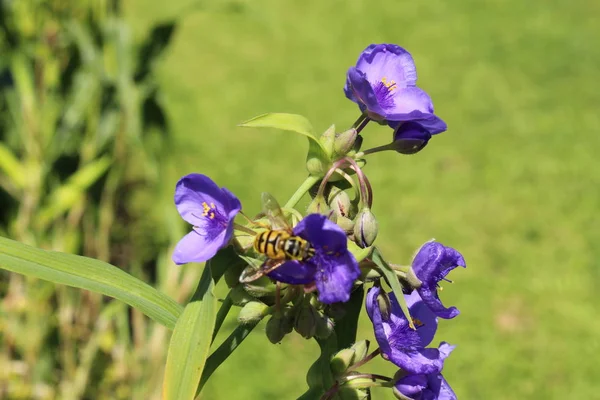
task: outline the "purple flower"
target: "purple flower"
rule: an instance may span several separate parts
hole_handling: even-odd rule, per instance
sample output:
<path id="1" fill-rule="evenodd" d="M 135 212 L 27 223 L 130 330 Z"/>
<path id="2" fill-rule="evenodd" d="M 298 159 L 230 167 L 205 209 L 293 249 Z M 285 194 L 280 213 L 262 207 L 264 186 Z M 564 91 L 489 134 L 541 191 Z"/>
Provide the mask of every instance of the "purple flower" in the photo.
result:
<path id="1" fill-rule="evenodd" d="M 412 262 L 412 269 L 415 274 L 422 284 L 417 290 L 423 301 L 438 317 L 449 319 L 456 317 L 460 312 L 456 307 L 445 308 L 439 298 L 437 291 L 439 281 L 444 280 L 447 274 L 452 270 L 458 266 L 467 267 L 463 256 L 456 250 L 433 241 L 426 243 L 422 246 Z"/>
<path id="2" fill-rule="evenodd" d="M 318 214 L 309 214 L 293 228 L 294 235 L 300 236 L 309 242 L 315 250 L 315 255 L 305 261 L 287 261 L 268 275 L 273 279 L 290 284 L 310 284 L 314 282 L 319 293 L 319 300 L 323 303 L 329 304 L 337 302 L 344 302 L 348 301 L 353 284 L 360 274 L 358 263 L 352 254 L 348 251 L 346 233 L 337 225 L 329 220 L 325 216 Z"/>
<path id="3" fill-rule="evenodd" d="M 371 44 L 359 56 L 356 66 L 348 69 L 346 84 L 344 90 L 347 98 L 357 103 L 362 111 L 375 121 L 388 123 L 392 128 L 397 128 L 401 123 L 411 121 L 417 122 L 432 135 L 446 130 L 447 126 L 440 118 L 435 115 L 431 99 L 426 92 L 416 86 L 417 75 L 415 63 L 410 53 L 401 47 L 393 44 Z"/>
<path id="4" fill-rule="evenodd" d="M 440 350 L 433 348 L 425 348 L 433 339 L 437 326 L 437 318 L 424 303 L 415 291 L 410 295 L 405 296 L 410 314 L 417 329 L 413 331 L 403 313 L 393 293 L 387 294 L 375 286 L 368 291 L 366 302 L 366 309 L 374 327 L 375 336 L 383 356 L 410 374 L 425 374 L 436 373 L 442 370 L 444 355 Z"/>
<path id="5" fill-rule="evenodd" d="M 399 379 L 395 384 L 394 391 L 408 400 L 456 400 L 457 398 L 455 394 L 443 376 L 439 373 L 408 375 Z M 446 343 L 442 343 L 439 348 L 440 352 L 444 360 L 456 346 L 452 346 Z"/>
<path id="6" fill-rule="evenodd" d="M 203 262 L 213 257 L 217 251 L 228 244 L 233 234 L 233 224 L 235 216 L 241 209 L 241 203 L 237 197 L 225 188 L 220 188 L 207 176 L 200 174 L 190 174 L 183 177 L 178 181 L 175 191 L 175 203 L 179 213 L 184 220 L 194 226 L 192 231 L 182 238 L 178 243 L 173 254 L 173 261 L 177 264 L 184 264 L 190 262 Z"/>

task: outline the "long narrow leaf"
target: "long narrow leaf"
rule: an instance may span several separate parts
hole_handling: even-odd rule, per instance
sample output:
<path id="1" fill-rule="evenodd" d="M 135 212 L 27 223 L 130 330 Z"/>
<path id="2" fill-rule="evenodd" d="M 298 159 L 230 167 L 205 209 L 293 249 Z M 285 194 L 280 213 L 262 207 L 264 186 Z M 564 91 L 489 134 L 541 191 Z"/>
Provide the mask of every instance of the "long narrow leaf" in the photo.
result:
<path id="1" fill-rule="evenodd" d="M 0 169 L 10 180 L 13 185 L 18 188 L 23 188 L 26 182 L 25 168 L 13 153 L 8 147 L 1 143 L 0 144 Z"/>
<path id="2" fill-rule="evenodd" d="M 163 386 L 163 400 L 193 400 L 209 353 L 215 321 L 215 316 L 217 304 L 213 292 L 214 284 L 209 266 L 206 266 L 193 299 L 185 308 L 175 328 L 170 342 Z"/>
<path id="3" fill-rule="evenodd" d="M 97 292 L 120 300 L 139 310 L 152 319 L 168 328 L 173 329 L 178 318 L 181 313 L 182 307 L 171 298 L 118 268 L 102 261 L 75 255 L 38 249 L 0 236 L 0 268 L 56 283 Z"/>
<path id="4" fill-rule="evenodd" d="M 412 329 L 416 329 L 414 325 L 407 306 L 402 289 L 402 287 L 394 271 L 389 265 L 382 257 L 379 251 L 379 249 L 375 248 L 372 253 L 372 261 L 378 266 L 386 280 L 392 289 L 400 306 Z"/>

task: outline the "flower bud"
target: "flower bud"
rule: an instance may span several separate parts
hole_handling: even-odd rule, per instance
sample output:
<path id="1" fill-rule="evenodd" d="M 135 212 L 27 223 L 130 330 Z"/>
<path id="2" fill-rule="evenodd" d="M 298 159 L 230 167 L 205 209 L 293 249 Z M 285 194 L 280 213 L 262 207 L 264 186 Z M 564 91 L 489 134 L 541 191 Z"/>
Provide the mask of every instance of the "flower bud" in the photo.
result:
<path id="1" fill-rule="evenodd" d="M 248 283 L 243 284 L 245 291 L 250 295 L 256 298 L 259 298 L 267 296 L 272 295 L 276 292 L 276 284 L 270 279 L 266 275 L 258 279 Z M 284 288 L 283 284 L 281 287 Z"/>
<path id="2" fill-rule="evenodd" d="M 319 319 L 317 320 L 315 336 L 321 339 L 325 339 L 329 337 L 334 330 L 335 325 L 332 319 L 320 313 L 319 314 Z"/>
<path id="3" fill-rule="evenodd" d="M 350 366 L 354 364 L 355 356 L 355 350 L 352 348 L 347 348 L 339 351 L 334 355 L 330 362 L 330 366 L 331 370 L 335 376 L 339 376 L 343 374 Z"/>
<path id="4" fill-rule="evenodd" d="M 378 306 L 381 312 L 382 317 L 385 321 L 389 320 L 390 315 L 391 305 L 389 298 L 386 292 L 382 290 L 377 297 L 377 300 Z"/>
<path id="5" fill-rule="evenodd" d="M 323 147 L 329 154 L 330 155 L 333 153 L 334 149 L 334 144 L 336 136 L 335 131 L 335 125 L 331 125 L 319 138 L 319 140 Z"/>
<path id="6" fill-rule="evenodd" d="M 340 216 L 350 218 L 352 210 L 352 203 L 349 196 L 346 191 L 337 188 L 333 188 L 329 195 L 329 203 L 331 208 L 334 212 L 336 216 Z"/>
<path id="7" fill-rule="evenodd" d="M 226 269 L 223 276 L 226 283 L 229 288 L 233 288 L 239 284 L 239 278 L 241 274 L 245 267 L 245 264 L 235 264 Z"/>
<path id="8" fill-rule="evenodd" d="M 357 216 L 354 228 L 354 237 L 357 244 L 362 247 L 367 247 L 371 246 L 374 242 L 377 236 L 378 232 L 378 225 L 377 221 L 372 213 L 369 208 L 365 207 L 361 211 Z"/>
<path id="9" fill-rule="evenodd" d="M 311 338 L 315 335 L 317 327 L 317 322 L 319 318 L 318 313 L 314 307 L 309 304 L 301 307 L 296 316 L 294 325 L 294 329 L 302 336 L 307 339 Z"/>
<path id="10" fill-rule="evenodd" d="M 358 342 L 357 342 L 353 345 L 351 347 L 355 352 L 355 358 L 352 363 L 355 363 L 361 361 L 367 356 L 369 348 L 370 342 L 367 340 L 362 340 Z"/>
<path id="11" fill-rule="evenodd" d="M 352 233 L 354 231 L 354 227 L 355 225 L 354 221 L 346 217 L 342 216 L 337 216 L 335 223 L 341 228 L 348 234 Z"/>
<path id="12" fill-rule="evenodd" d="M 335 135 L 335 138 L 333 146 L 334 153 L 336 157 L 341 157 L 346 155 L 349 151 L 353 149 L 358 134 L 356 128 L 352 128 L 344 132 Z"/>
<path id="13" fill-rule="evenodd" d="M 255 323 L 261 320 L 268 314 L 269 310 L 269 306 L 261 302 L 257 301 L 251 301 L 246 303 L 238 315 L 238 323 L 243 324 Z"/>
<path id="14" fill-rule="evenodd" d="M 406 122 L 399 125 L 394 132 L 394 141 L 391 146 L 399 153 L 408 155 L 417 153 L 423 149 L 427 144 L 432 135 L 430 134 L 428 130 L 424 128 L 419 124 L 415 122 Z"/>
<path id="15" fill-rule="evenodd" d="M 245 291 L 243 285 L 237 285 L 231 289 L 230 294 L 231 299 L 233 304 L 238 306 L 242 306 L 246 304 L 251 301 L 256 300 L 252 296 Z"/>
<path id="16" fill-rule="evenodd" d="M 326 215 L 329 213 L 330 209 L 323 195 L 322 194 L 316 196 L 309 205 L 307 209 L 307 213 L 310 214 L 314 214 L 312 213 Z"/>
<path id="17" fill-rule="evenodd" d="M 285 312 L 275 313 L 269 320 L 266 325 L 266 334 L 270 342 L 274 344 L 279 343 L 286 335 L 292 331 L 293 327 L 292 320 L 289 314 L 289 308 Z"/>

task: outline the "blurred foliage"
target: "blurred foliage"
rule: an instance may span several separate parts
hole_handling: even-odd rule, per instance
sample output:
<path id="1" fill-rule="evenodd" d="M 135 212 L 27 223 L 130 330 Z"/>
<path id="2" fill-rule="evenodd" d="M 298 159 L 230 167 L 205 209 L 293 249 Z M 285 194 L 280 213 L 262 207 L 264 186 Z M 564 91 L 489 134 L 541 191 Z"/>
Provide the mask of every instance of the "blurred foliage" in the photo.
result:
<path id="1" fill-rule="evenodd" d="M 135 41 L 116 1 L 6 0 L 0 2 L 0 183 L 0 234 L 43 248 L 91 256 L 118 265 L 150 282 L 163 291 L 185 296 L 187 292 L 180 288 L 181 271 L 167 271 L 169 232 L 164 226 L 164 218 L 156 206 L 156 184 L 161 175 L 159 166 L 168 150 L 168 121 L 160 101 L 160 92 L 155 80 L 154 67 L 169 44 L 175 30 L 175 21 L 160 23 L 150 28 L 140 40 Z M 80 291 L 17 275 L 2 273 L 0 277 L 0 398 L 22 399 L 131 398 L 149 399 L 158 396 L 165 353 L 165 330 L 117 302 L 92 293 Z M 129 368 L 134 363 L 145 368 Z"/>

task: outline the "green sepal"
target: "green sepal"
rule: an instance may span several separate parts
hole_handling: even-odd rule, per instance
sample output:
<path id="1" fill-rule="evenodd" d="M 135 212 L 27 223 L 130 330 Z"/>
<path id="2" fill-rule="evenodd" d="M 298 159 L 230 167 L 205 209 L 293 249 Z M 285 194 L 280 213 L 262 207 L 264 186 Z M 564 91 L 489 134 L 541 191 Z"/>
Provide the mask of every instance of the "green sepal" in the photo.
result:
<path id="1" fill-rule="evenodd" d="M 323 132 L 319 138 L 321 144 L 328 157 L 331 157 L 333 153 L 335 139 L 336 137 L 335 129 L 335 125 L 333 124 L 324 132 Z"/>
<path id="2" fill-rule="evenodd" d="M 238 315 L 238 322 L 241 324 L 257 323 L 269 314 L 269 306 L 259 301 L 250 301 L 241 309 Z"/>
<path id="3" fill-rule="evenodd" d="M 405 316 L 409 322 L 409 326 L 413 329 L 416 329 L 411 317 L 406 303 L 400 282 L 395 272 L 382 257 L 378 249 L 374 247 L 371 257 L 372 261 L 377 265 L 384 276 L 388 284 L 391 288 Z"/>
<path id="4" fill-rule="evenodd" d="M 359 263 L 368 257 L 369 257 L 372 252 L 374 248 L 372 246 L 364 248 L 359 247 L 354 241 L 348 240 L 347 244 L 348 248 L 348 249 Z"/>
<path id="5" fill-rule="evenodd" d="M 231 300 L 234 305 L 239 306 L 243 306 L 250 302 L 255 298 L 245 291 L 243 285 L 237 285 L 231 289 L 230 294 Z"/>
<path id="6" fill-rule="evenodd" d="M 307 137 L 309 141 L 309 148 L 306 163 L 307 168 L 310 174 L 314 176 L 323 176 L 331 163 L 331 158 L 326 149 L 315 135 L 313 127 L 307 119 L 301 115 L 284 113 L 268 113 L 253 118 L 237 125 L 241 127 L 259 127 L 280 129 L 295 132 L 303 135 Z"/>

